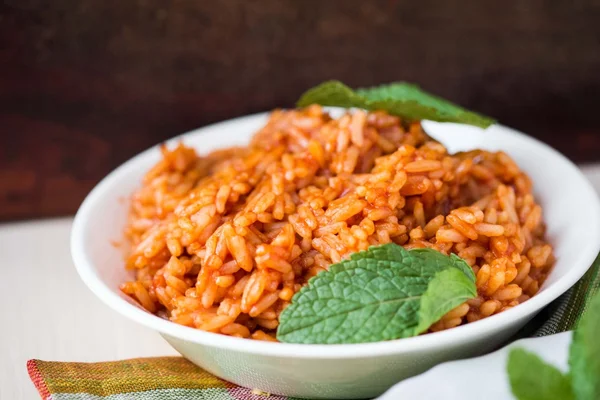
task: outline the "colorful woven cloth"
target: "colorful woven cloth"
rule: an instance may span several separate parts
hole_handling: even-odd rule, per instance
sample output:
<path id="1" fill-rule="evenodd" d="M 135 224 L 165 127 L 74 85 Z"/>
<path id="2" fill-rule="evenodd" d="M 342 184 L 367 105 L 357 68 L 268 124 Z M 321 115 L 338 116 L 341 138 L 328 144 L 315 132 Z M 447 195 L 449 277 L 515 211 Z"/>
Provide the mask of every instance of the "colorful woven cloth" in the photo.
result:
<path id="1" fill-rule="evenodd" d="M 168 400 L 191 399 L 214 400 L 292 400 L 286 396 L 266 395 L 247 388 L 243 388 L 218 378 L 180 357 L 162 357 L 158 358 L 145 358 L 113 362 L 87 363 L 51 362 L 31 359 L 27 364 L 29 374 L 43 400 Z M 577 284 L 538 315 L 517 337 L 532 336 L 542 336 L 570 330 L 577 324 L 590 299 L 600 289 L 600 255 L 590 269 Z"/>
<path id="2" fill-rule="evenodd" d="M 268 396 L 252 390 L 235 385 L 214 376 L 181 357 L 157 357 L 155 358 L 143 358 L 112 362 L 86 363 L 52 362 L 37 360 L 29 360 L 27 364 L 28 373 L 43 400 L 138 400 L 142 399 L 155 400 L 197 399 L 210 400 L 287 400 L 292 398 L 273 395 Z"/>

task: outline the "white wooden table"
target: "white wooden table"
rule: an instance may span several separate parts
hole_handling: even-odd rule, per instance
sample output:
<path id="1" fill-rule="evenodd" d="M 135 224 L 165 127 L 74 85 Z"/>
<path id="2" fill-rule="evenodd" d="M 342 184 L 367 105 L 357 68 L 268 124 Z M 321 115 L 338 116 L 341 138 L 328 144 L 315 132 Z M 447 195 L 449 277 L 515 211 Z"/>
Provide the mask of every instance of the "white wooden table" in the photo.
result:
<path id="1" fill-rule="evenodd" d="M 122 317 L 100 302 L 84 285 L 78 277 L 70 257 L 69 238 L 72 218 L 55 219 L 0 225 L 0 308 L 2 315 L 0 326 L 0 400 L 28 400 L 38 398 L 37 393 L 29 379 L 26 370 L 26 361 L 32 358 L 67 361 L 104 361 L 147 356 L 155 356 L 176 354 L 159 335 Z M 600 165 L 583 166 L 584 171 L 600 193 Z"/>

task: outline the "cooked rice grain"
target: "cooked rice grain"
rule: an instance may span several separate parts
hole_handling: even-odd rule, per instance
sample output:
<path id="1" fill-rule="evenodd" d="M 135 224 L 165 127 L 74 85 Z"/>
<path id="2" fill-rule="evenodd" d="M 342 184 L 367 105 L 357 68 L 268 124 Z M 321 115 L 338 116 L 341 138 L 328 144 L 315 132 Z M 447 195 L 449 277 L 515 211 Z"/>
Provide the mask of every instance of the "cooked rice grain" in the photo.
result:
<path id="1" fill-rule="evenodd" d="M 450 155 L 442 145 L 429 138 L 418 123 L 407 123 L 383 112 L 355 112 L 334 120 L 317 105 L 300 110 L 274 111 L 267 125 L 256 134 L 248 147 L 222 150 L 203 156 L 181 144 L 172 149 L 162 146 L 163 159 L 147 173 L 140 188 L 132 195 L 129 218 L 125 233 L 132 245 L 125 266 L 136 271 L 136 280 L 122 284 L 122 290 L 151 312 L 166 316 L 173 322 L 213 332 L 262 340 L 274 340 L 279 316 L 295 293 L 313 276 L 350 255 L 373 245 L 393 242 L 408 248 L 432 248 L 445 254 L 454 253 L 465 259 L 475 272 L 478 297 L 454 309 L 430 328 L 434 332 L 490 316 L 523 302 L 538 291 L 554 261 L 551 246 L 545 241 L 541 207 L 535 201 L 530 180 L 506 154 L 478 150 Z"/>

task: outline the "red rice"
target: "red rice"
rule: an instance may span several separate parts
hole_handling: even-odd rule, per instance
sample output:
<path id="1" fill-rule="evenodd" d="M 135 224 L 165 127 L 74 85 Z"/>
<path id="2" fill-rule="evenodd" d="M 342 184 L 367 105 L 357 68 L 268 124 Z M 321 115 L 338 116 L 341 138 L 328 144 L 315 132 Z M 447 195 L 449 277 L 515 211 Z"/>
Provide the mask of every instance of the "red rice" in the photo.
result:
<path id="1" fill-rule="evenodd" d="M 545 241 L 541 207 L 535 202 L 530 180 L 507 155 L 501 152 L 474 151 L 450 155 L 442 145 L 429 138 L 418 123 L 408 123 L 382 112 L 355 112 L 334 120 L 317 105 L 300 110 L 274 111 L 267 125 L 259 131 L 248 147 L 222 150 L 203 156 L 181 144 L 173 149 L 162 146 L 163 159 L 147 173 L 140 188 L 132 195 L 129 219 L 125 233 L 132 246 L 125 266 L 136 271 L 136 279 L 120 287 L 150 312 L 166 315 L 173 322 L 223 334 L 261 340 L 274 340 L 279 314 L 308 279 L 351 254 L 377 244 L 393 242 L 408 248 L 430 247 L 446 254 L 455 253 L 466 260 L 476 273 L 478 297 L 454 309 L 430 328 L 434 332 L 490 316 L 525 301 L 537 292 L 554 261 L 551 246 Z"/>

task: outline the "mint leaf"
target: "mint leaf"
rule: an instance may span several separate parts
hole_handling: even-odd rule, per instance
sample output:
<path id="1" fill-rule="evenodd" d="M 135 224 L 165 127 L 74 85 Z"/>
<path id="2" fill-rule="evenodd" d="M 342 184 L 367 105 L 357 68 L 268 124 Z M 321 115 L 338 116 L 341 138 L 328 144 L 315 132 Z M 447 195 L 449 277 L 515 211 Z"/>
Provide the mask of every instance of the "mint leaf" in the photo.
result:
<path id="1" fill-rule="evenodd" d="M 369 110 L 384 110 L 391 114 L 399 116 L 408 120 L 421 120 L 425 119 L 434 121 L 463 123 L 485 128 L 495 123 L 493 119 L 465 109 L 448 101 L 424 91 L 416 85 L 403 82 L 397 82 L 370 88 L 361 88 L 353 90 L 339 81 L 327 81 L 305 92 L 297 102 L 297 107 L 304 107 L 314 103 L 327 106 L 335 106 L 347 108 L 354 107 Z"/>
<path id="2" fill-rule="evenodd" d="M 575 399 L 571 387 L 571 383 L 568 377 L 555 367 L 546 363 L 536 355 L 519 348 L 515 348 L 510 351 L 508 358 L 507 369 L 511 386 L 512 392 L 518 400 L 571 400 Z"/>
<path id="3" fill-rule="evenodd" d="M 460 270 L 455 268 L 448 268 L 437 273 L 429 283 L 426 291 L 421 298 L 418 324 L 414 329 L 414 336 L 425 331 L 449 311 L 463 303 L 467 300 L 476 297 L 476 288 L 473 292 L 474 285 L 473 281 L 466 279 Z"/>
<path id="4" fill-rule="evenodd" d="M 277 337 L 280 342 L 334 344 L 371 342 L 415 336 L 425 331 L 449 311 L 477 295 L 474 274 L 466 262 L 456 256 L 446 256 L 432 249 L 421 249 L 409 251 L 394 243 L 370 248 L 366 251 L 353 254 L 350 259 L 331 266 L 329 270 L 319 274 L 294 296 L 291 303 L 281 314 Z"/>
<path id="5" fill-rule="evenodd" d="M 600 295 L 597 295 L 590 303 L 586 312 L 580 322 L 574 333 L 570 348 L 569 361 L 571 379 L 573 383 L 573 390 L 578 400 L 585 400 L 600 399 L 600 340 L 598 336 L 600 333 Z"/>
<path id="6" fill-rule="evenodd" d="M 305 92 L 297 102 L 297 107 L 305 107 L 311 104 L 318 104 L 328 106 L 335 106 L 347 108 L 351 108 L 354 107 L 368 109 L 367 99 L 356 93 L 350 88 L 341 82 L 334 80 L 327 81 Z"/>

